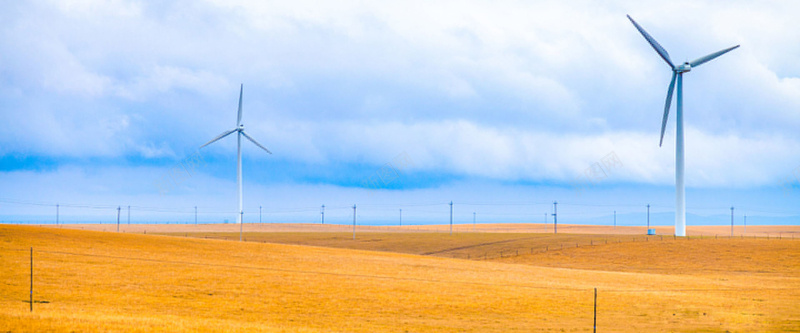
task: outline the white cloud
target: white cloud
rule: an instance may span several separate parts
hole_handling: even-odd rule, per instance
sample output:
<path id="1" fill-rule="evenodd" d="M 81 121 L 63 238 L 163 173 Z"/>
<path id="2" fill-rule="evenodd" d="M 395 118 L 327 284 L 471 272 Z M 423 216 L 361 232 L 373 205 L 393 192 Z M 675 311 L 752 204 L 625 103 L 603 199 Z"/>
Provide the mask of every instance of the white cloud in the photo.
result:
<path id="1" fill-rule="evenodd" d="M 461 175 L 509 181 L 519 180 L 571 182 L 578 181 L 594 163 L 603 163 L 603 158 L 612 153 L 618 157 L 623 166 L 611 168 L 605 181 L 618 182 L 651 183 L 666 185 L 674 183 L 674 135 L 669 130 L 662 147 L 658 148 L 658 132 L 612 132 L 588 134 L 523 131 L 513 127 L 497 127 L 485 126 L 464 120 L 417 122 L 410 124 L 393 122 L 364 125 L 356 122 L 343 122 L 319 124 L 305 122 L 279 121 L 282 126 L 256 126 L 249 131 L 257 137 L 262 138 L 288 159 L 314 163 L 326 163 L 330 161 L 356 161 L 381 165 L 400 152 L 407 152 L 414 161 L 413 171 L 443 171 Z M 779 134 L 771 135 L 760 134 L 746 137 L 730 133 L 718 134 L 704 132 L 693 126 L 687 126 L 686 143 L 687 185 L 699 187 L 738 187 L 774 185 L 800 160 L 800 152 L 796 148 L 800 142 Z M 291 138 L 304 138 L 298 142 Z"/>
<path id="2" fill-rule="evenodd" d="M 117 94 L 123 97 L 139 100 L 144 100 L 148 98 L 152 98 L 155 94 L 171 93 L 177 90 L 189 90 L 204 95 L 215 95 L 219 93 L 220 87 L 225 87 L 233 85 L 226 78 L 211 72 L 203 70 L 194 70 L 180 67 L 155 65 L 148 69 L 140 76 L 129 82 L 123 82 L 116 88 Z"/>
<path id="3" fill-rule="evenodd" d="M 48 65 L 41 69 L 42 81 L 42 86 L 60 93 L 81 95 L 89 97 L 93 97 L 102 96 L 110 86 L 112 82 L 111 78 L 95 72 L 85 66 L 72 54 L 62 45 L 44 45 L 36 51 L 50 57 L 50 59 L 45 59 L 42 63 Z"/>
<path id="4" fill-rule="evenodd" d="M 141 15 L 141 7 L 139 3 L 134 1 L 129 1 L 115 0 L 109 1 L 87 0 L 66 0 L 62 1 L 47 1 L 48 5 L 57 7 L 59 11 L 69 16 L 80 19 L 88 19 L 92 20 L 101 17 L 135 17 Z"/>
<path id="5" fill-rule="evenodd" d="M 142 157 L 147 158 L 156 158 L 169 157 L 174 158 L 178 156 L 167 144 L 163 142 L 159 144 L 147 143 L 145 144 L 129 143 Z"/>

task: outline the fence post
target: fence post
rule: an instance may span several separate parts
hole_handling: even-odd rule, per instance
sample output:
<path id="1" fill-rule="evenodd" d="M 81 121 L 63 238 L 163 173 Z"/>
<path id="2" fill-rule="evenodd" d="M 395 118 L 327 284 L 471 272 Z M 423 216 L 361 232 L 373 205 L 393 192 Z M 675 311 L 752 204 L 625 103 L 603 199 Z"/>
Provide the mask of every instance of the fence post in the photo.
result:
<path id="1" fill-rule="evenodd" d="M 33 249 L 31 246 L 30 253 L 30 303 L 30 312 L 34 311 L 33 310 Z"/>
<path id="2" fill-rule="evenodd" d="M 596 325 L 597 311 L 596 313 L 597 307 L 597 288 L 594 288 L 594 313 L 593 332 L 596 333 Z"/>

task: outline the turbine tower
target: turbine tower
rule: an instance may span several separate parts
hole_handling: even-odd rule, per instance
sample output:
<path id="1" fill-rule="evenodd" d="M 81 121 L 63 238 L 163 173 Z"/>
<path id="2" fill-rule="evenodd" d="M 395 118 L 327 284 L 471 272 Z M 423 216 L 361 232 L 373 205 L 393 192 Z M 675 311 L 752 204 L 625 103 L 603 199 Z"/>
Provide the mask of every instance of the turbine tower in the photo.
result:
<path id="1" fill-rule="evenodd" d="M 665 49 L 636 22 L 628 15 L 628 18 L 653 48 L 670 67 L 673 72 L 667 95 L 662 122 L 659 146 L 663 143 L 664 135 L 674 89 L 677 81 L 676 140 L 676 201 L 675 224 L 675 236 L 685 236 L 686 221 L 685 204 L 684 161 L 684 140 L 683 117 L 683 81 L 682 76 L 689 71 L 734 49 L 740 47 L 738 45 L 716 52 L 678 66 L 674 65 Z"/>
<path id="2" fill-rule="evenodd" d="M 241 142 L 242 135 L 257 146 L 270 154 L 272 154 L 269 150 L 257 142 L 244 131 L 244 126 L 241 121 L 242 119 L 242 101 L 243 83 L 240 87 L 240 94 L 239 98 L 237 122 L 236 126 L 233 130 L 226 131 L 221 134 L 200 147 L 201 149 L 237 131 L 237 179 L 238 189 L 239 207 L 237 220 L 241 225 L 242 221 L 243 211 L 242 186 L 242 165 Z"/>

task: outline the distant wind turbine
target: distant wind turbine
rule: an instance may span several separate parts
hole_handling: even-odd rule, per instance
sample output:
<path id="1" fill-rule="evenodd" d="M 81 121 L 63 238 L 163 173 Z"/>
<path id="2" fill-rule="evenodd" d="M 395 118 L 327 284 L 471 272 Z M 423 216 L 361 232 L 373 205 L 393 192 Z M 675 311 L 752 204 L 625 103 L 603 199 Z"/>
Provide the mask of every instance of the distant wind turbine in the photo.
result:
<path id="1" fill-rule="evenodd" d="M 678 66 L 674 65 L 665 49 L 636 22 L 628 15 L 628 18 L 653 48 L 670 67 L 673 72 L 672 78 L 668 89 L 662 122 L 659 146 L 662 144 L 671 103 L 673 93 L 677 79 L 677 101 L 676 120 L 677 124 L 676 137 L 676 198 L 675 231 L 675 236 L 685 236 L 685 222 L 686 218 L 685 207 L 684 160 L 684 138 L 683 121 L 682 74 L 689 72 L 693 68 L 712 60 L 740 46 L 738 45 L 716 52 Z"/>
<path id="2" fill-rule="evenodd" d="M 237 220 L 241 225 L 243 214 L 242 183 L 242 165 L 241 142 L 242 135 L 260 148 L 266 151 L 267 153 L 272 154 L 269 150 L 249 136 L 244 130 L 244 126 L 241 121 L 242 119 L 242 101 L 243 83 L 240 87 L 240 92 L 238 108 L 237 124 L 234 129 L 224 132 L 200 147 L 200 149 L 223 138 L 237 131 L 237 180 L 238 186 L 239 208 Z"/>

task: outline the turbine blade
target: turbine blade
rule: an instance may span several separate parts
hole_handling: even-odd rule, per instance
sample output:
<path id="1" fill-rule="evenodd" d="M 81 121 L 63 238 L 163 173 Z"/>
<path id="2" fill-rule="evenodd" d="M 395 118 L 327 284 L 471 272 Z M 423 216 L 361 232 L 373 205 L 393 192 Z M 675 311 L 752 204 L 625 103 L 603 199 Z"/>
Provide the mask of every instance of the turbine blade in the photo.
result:
<path id="1" fill-rule="evenodd" d="M 238 130 L 236 128 L 229 131 L 224 132 L 200 147 L 201 148 L 202 148 L 225 137 L 226 136 L 231 134 Z"/>
<path id="2" fill-rule="evenodd" d="M 649 43 L 653 48 L 662 58 L 664 60 L 668 63 L 673 70 L 675 67 L 670 58 L 667 51 L 650 35 L 636 22 L 628 15 L 626 15 L 636 28 L 643 36 Z"/>
<path id="3" fill-rule="evenodd" d="M 677 74 L 678 73 L 674 72 L 668 89 L 668 93 L 666 99 L 665 107 L 662 121 L 661 132 L 659 147 L 662 145 L 669 113 L 672 98 L 675 86 Z"/>
<path id="4" fill-rule="evenodd" d="M 269 150 L 260 144 L 251 137 L 248 135 L 243 131 L 240 133 L 246 138 L 256 145 L 270 154 L 273 154 Z"/>
<path id="5" fill-rule="evenodd" d="M 241 84 L 240 89 L 240 94 L 238 108 L 237 125 L 235 126 L 239 127 L 241 125 L 242 113 L 242 98 L 243 88 L 243 84 Z"/>
<path id="6" fill-rule="evenodd" d="M 689 63 L 692 67 L 696 67 L 707 62 L 716 58 L 730 51 L 739 47 L 741 45 L 737 45 L 714 53 L 713 53 L 697 59 Z"/>

